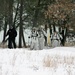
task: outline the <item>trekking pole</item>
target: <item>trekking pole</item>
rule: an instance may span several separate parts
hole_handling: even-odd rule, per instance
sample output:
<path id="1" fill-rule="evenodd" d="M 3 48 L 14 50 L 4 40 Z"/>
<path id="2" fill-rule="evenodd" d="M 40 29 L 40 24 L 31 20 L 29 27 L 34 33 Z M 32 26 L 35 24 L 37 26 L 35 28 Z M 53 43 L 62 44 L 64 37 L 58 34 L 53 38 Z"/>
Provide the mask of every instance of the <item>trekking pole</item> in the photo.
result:
<path id="1" fill-rule="evenodd" d="M 30 36 L 28 38 L 28 45 L 29 47 L 29 42 Z"/>

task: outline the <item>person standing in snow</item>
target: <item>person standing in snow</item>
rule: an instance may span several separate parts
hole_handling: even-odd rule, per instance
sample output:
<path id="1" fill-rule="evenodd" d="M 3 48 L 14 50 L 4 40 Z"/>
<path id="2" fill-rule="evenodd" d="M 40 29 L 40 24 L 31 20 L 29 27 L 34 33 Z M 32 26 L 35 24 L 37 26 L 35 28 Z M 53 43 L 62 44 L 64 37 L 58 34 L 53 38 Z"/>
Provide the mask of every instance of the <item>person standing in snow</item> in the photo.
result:
<path id="1" fill-rule="evenodd" d="M 8 31 L 7 32 L 6 36 L 10 36 L 8 38 L 8 48 L 14 48 L 12 47 L 16 48 L 16 46 L 15 39 L 17 35 L 17 30 L 16 32 L 15 27 L 10 27 Z M 12 45 L 13 43 L 13 47 Z"/>
<path id="2" fill-rule="evenodd" d="M 60 37 L 62 40 L 62 36 L 61 36 L 56 32 L 55 32 L 51 35 L 52 47 L 56 47 L 60 46 Z"/>
<path id="3" fill-rule="evenodd" d="M 36 29 L 35 26 L 32 30 L 31 37 L 31 42 L 30 49 L 32 50 L 35 49 L 33 50 L 38 50 L 38 34 Z"/>
<path id="4" fill-rule="evenodd" d="M 38 45 L 39 49 L 40 50 L 44 49 L 44 41 L 45 43 L 44 35 L 43 31 L 40 29 L 38 29 L 38 43 L 39 47 Z"/>

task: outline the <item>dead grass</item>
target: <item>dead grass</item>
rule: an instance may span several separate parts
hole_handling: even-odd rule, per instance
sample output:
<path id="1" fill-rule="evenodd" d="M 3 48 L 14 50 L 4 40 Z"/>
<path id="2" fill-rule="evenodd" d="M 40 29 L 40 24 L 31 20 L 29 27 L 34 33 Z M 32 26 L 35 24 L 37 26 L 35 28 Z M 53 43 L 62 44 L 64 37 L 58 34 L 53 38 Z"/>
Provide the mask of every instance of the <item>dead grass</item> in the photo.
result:
<path id="1" fill-rule="evenodd" d="M 1 43 L 0 46 L 0 48 L 7 48 L 8 47 L 6 43 Z"/>
<path id="2" fill-rule="evenodd" d="M 66 63 L 68 65 L 74 64 L 75 58 L 73 57 L 64 57 L 64 63 Z"/>
<path id="3" fill-rule="evenodd" d="M 43 60 L 43 65 L 44 67 L 57 68 L 58 66 L 58 65 L 62 64 L 66 64 L 67 66 L 74 65 L 75 63 L 75 57 L 70 57 L 66 56 L 68 57 L 63 56 L 65 57 L 54 55 L 56 56 L 52 56 L 54 57 L 47 55 L 49 56 L 46 56 Z M 66 66 L 65 65 L 65 67 L 66 67 Z"/>
<path id="4" fill-rule="evenodd" d="M 57 64 L 56 60 L 52 57 L 50 57 L 49 55 L 43 59 L 43 66 L 46 67 L 51 67 L 49 68 L 57 67 Z"/>
<path id="5" fill-rule="evenodd" d="M 71 42 L 67 43 L 68 42 L 65 42 L 65 46 L 69 46 L 67 47 L 71 46 L 75 46 L 75 43 Z"/>

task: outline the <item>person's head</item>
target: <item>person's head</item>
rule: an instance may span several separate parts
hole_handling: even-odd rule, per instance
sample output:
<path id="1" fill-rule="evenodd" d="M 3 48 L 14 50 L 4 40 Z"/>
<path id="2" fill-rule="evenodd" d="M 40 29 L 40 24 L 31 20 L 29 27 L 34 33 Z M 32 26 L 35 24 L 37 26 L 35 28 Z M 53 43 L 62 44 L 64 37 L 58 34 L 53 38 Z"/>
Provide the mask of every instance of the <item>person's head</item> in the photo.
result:
<path id="1" fill-rule="evenodd" d="M 54 30 L 54 34 L 57 34 L 56 30 L 55 32 Z"/>
<path id="2" fill-rule="evenodd" d="M 36 28 L 34 26 L 32 30 L 34 33 L 36 30 Z"/>
<path id="3" fill-rule="evenodd" d="M 12 29 L 15 29 L 15 27 L 14 25 Z"/>
<path id="4" fill-rule="evenodd" d="M 13 29 L 13 26 L 10 26 L 9 29 Z"/>
<path id="5" fill-rule="evenodd" d="M 9 29 L 15 29 L 15 26 L 10 26 Z"/>

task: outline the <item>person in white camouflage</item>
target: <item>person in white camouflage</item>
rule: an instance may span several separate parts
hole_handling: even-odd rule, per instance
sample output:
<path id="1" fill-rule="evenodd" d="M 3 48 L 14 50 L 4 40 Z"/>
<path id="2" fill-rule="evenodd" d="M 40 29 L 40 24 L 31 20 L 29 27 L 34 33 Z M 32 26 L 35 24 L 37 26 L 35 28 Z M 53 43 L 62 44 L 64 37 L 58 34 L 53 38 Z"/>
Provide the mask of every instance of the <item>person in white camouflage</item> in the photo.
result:
<path id="1" fill-rule="evenodd" d="M 39 48 L 38 46 L 39 50 L 45 49 L 44 48 L 44 41 L 45 43 L 44 34 L 43 32 L 40 28 L 38 31 L 38 42 Z"/>
<path id="2" fill-rule="evenodd" d="M 56 47 L 60 46 L 60 39 L 62 39 L 62 36 L 59 36 L 61 35 L 56 32 L 55 32 L 51 35 L 52 47 Z"/>
<path id="3" fill-rule="evenodd" d="M 30 49 L 33 50 L 38 50 L 38 36 L 37 38 L 38 34 L 36 28 L 33 28 L 31 34 L 31 42 Z"/>

